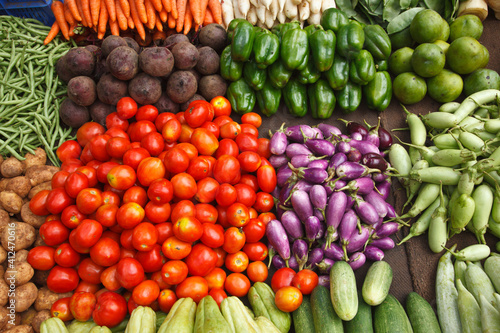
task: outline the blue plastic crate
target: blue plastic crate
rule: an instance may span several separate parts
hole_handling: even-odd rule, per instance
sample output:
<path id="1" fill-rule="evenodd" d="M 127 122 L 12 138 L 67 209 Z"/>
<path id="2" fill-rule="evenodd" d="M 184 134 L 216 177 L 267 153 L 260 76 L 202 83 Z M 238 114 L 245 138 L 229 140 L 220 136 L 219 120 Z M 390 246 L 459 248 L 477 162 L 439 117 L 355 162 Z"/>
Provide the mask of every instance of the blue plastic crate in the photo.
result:
<path id="1" fill-rule="evenodd" d="M 9 15 L 18 17 L 31 18 L 36 19 L 48 26 L 50 26 L 54 23 L 55 19 L 53 14 L 50 8 L 51 0 L 28 1 L 16 0 L 0 0 L 0 14 L 4 11 L 6 15 Z"/>

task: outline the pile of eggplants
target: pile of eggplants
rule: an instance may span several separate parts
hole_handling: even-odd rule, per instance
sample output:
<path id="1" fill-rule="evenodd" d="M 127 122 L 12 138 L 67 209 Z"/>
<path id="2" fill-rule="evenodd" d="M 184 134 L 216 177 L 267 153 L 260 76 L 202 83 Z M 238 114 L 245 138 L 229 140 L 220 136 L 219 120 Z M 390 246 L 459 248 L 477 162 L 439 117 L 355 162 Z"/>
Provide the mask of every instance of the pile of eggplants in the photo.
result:
<path id="1" fill-rule="evenodd" d="M 395 244 L 391 237 L 399 228 L 399 223 L 386 221 L 397 217 L 394 207 L 386 202 L 391 190 L 391 169 L 384 157 L 385 152 L 392 144 L 392 136 L 379 125 L 368 128 L 356 122 L 346 122 L 349 135 L 344 135 L 339 128 L 329 124 L 321 123 L 316 126 L 298 125 L 280 129 L 273 134 L 270 141 L 271 156 L 269 161 L 277 170 L 277 187 L 273 194 L 277 200 L 277 219 L 269 222 L 266 228 L 266 235 L 269 242 L 270 262 L 277 269 L 287 266 L 297 271 L 306 268 L 318 271 L 320 275 L 320 282 L 327 286 L 329 271 L 335 261 L 346 260 L 354 270 L 359 268 L 368 260 L 376 261 L 384 259 L 384 251 L 393 248 Z"/>

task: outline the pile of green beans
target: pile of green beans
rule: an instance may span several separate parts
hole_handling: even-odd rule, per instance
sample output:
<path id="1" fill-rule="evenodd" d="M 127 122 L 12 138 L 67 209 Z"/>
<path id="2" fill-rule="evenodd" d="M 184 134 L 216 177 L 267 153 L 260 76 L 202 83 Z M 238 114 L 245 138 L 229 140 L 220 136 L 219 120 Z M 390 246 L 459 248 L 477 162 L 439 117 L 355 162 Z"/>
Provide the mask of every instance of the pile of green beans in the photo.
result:
<path id="1" fill-rule="evenodd" d="M 408 200 L 406 204 L 414 202 L 410 210 L 398 218 L 400 219 L 419 217 L 411 226 L 408 236 L 403 239 L 400 244 L 415 236 L 428 232 L 428 241 L 430 249 L 436 253 L 442 252 L 448 239 L 466 229 L 474 233 L 479 243 L 486 244 L 484 234 L 488 231 L 500 239 L 500 176 L 498 172 L 500 165 L 500 119 L 498 119 L 500 94 L 499 90 L 489 89 L 472 94 L 461 103 L 452 102 L 444 104 L 435 112 L 420 116 L 406 111 L 411 143 L 403 143 L 410 148 L 405 150 L 402 144 L 394 144 L 389 151 L 389 158 L 393 167 L 398 170 L 400 183 L 406 188 Z"/>
<path id="2" fill-rule="evenodd" d="M 58 79 L 55 69 L 56 61 L 68 51 L 74 45 L 56 39 L 48 45 L 44 45 L 43 41 L 50 28 L 33 19 L 26 19 L 9 16 L 0 16 L 0 155 L 12 155 L 19 159 L 24 159 L 23 155 L 27 152 L 33 153 L 34 148 L 43 147 L 54 166 L 60 164 L 54 152 L 58 145 L 68 139 L 71 133 L 71 128 L 63 129 L 60 125 L 60 121 L 58 112 L 60 103 L 66 94 L 66 85 Z"/>

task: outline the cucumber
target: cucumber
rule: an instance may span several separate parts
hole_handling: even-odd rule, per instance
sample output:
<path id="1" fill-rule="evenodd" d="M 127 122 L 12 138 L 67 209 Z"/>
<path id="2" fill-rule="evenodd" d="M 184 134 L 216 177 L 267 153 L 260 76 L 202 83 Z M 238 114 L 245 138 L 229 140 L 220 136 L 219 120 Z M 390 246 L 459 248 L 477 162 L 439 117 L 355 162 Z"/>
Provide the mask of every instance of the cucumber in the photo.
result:
<path id="1" fill-rule="evenodd" d="M 408 317 L 403 307 L 395 297 L 389 294 L 382 303 L 374 308 L 374 333 L 412 333 L 413 331 Z"/>
<path id="2" fill-rule="evenodd" d="M 484 270 L 490 279 L 497 293 L 500 293 L 500 256 L 496 255 L 491 255 L 484 263 Z"/>
<path id="3" fill-rule="evenodd" d="M 411 292 L 407 297 L 406 302 L 406 310 L 414 332 L 417 333 L 441 333 L 441 331 L 439 323 L 435 313 L 431 306 L 425 299 L 415 292 Z"/>
<path id="4" fill-rule="evenodd" d="M 391 266 L 387 262 L 383 261 L 376 261 L 369 268 L 362 286 L 362 295 L 364 300 L 368 305 L 375 306 L 380 304 L 387 297 L 392 282 L 393 276 L 393 272 Z"/>
<path id="5" fill-rule="evenodd" d="M 304 295 L 303 300 L 299 308 L 292 313 L 294 328 L 296 333 L 314 333 L 315 330 L 314 325 L 313 316 L 311 306 L 310 295 Z"/>
<path id="6" fill-rule="evenodd" d="M 332 305 L 329 292 L 327 288 L 323 286 L 319 286 L 315 287 L 311 295 L 311 306 L 312 314 L 314 325 L 314 329 L 316 333 L 343 333 L 343 328 L 342 321 L 335 312 Z"/>
<path id="7" fill-rule="evenodd" d="M 366 333 L 373 333 L 372 311 L 372 307 L 366 303 L 363 299 L 362 293 L 358 291 L 358 311 L 355 317 L 350 321 L 344 322 L 344 331 L 347 333 L 357 333 L 361 332 Z"/>
<path id="8" fill-rule="evenodd" d="M 352 320 L 356 315 L 358 308 L 358 297 L 357 293 L 356 280 L 353 269 L 351 267 L 346 261 L 337 261 L 330 270 L 330 282 L 331 302 L 335 311 L 340 318 L 345 321 Z"/>

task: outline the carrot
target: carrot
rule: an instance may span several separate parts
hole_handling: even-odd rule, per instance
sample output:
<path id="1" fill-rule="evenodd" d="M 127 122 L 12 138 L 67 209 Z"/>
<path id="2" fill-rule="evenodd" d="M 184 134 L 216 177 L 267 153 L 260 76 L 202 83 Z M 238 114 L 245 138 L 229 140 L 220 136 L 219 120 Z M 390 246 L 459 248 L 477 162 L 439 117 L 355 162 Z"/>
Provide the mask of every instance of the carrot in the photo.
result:
<path id="1" fill-rule="evenodd" d="M 120 31 L 119 26 L 117 21 L 109 21 L 110 30 L 112 35 L 118 36 L 120 35 Z"/>
<path id="2" fill-rule="evenodd" d="M 105 0 L 100 0 L 100 13 L 98 23 L 98 31 L 97 29 L 99 39 L 103 39 L 104 35 L 105 35 L 108 21 L 109 18 L 107 9 L 105 4 Z"/>
<path id="3" fill-rule="evenodd" d="M 156 11 L 159 12 L 162 10 L 163 4 L 162 6 L 162 1 L 160 0 L 151 0 L 152 3 Z"/>
<path id="4" fill-rule="evenodd" d="M 177 13 L 179 12 L 178 7 L 176 0 L 170 0 L 171 4 L 172 11 L 171 9 L 174 19 L 178 20 L 177 19 L 179 14 Z"/>
<path id="5" fill-rule="evenodd" d="M 173 16 L 172 12 L 169 12 L 168 15 L 168 19 L 167 24 L 168 22 L 168 26 L 170 29 L 174 29 L 176 25 L 176 20 Z"/>
<path id="6" fill-rule="evenodd" d="M 218 24 L 222 24 L 223 23 L 222 16 L 222 11 L 221 2 L 220 4 L 219 0 L 208 0 L 208 7 L 213 17 L 213 21 Z"/>
<path id="7" fill-rule="evenodd" d="M 156 30 L 160 32 L 163 32 L 163 23 L 160 18 L 159 13 L 156 13 L 156 18 L 155 22 Z"/>
<path id="8" fill-rule="evenodd" d="M 183 32 L 186 36 L 189 31 L 190 31 L 194 21 L 193 15 L 189 6 L 187 6 L 185 15 L 184 20 L 184 26 L 183 24 L 184 30 Z"/>
<path id="9" fill-rule="evenodd" d="M 148 19 L 146 24 L 145 24 L 148 29 L 153 30 L 155 26 L 156 16 L 155 8 L 154 7 L 151 1 L 152 0 L 145 0 L 146 14 L 147 12 Z"/>
<path id="10" fill-rule="evenodd" d="M 152 38 L 155 43 L 158 41 L 163 42 L 161 41 L 165 40 L 167 36 L 165 32 L 156 30 L 158 31 L 156 31 L 154 32 Z"/>
<path id="11" fill-rule="evenodd" d="M 178 18 L 177 16 L 176 27 L 176 31 L 180 33 L 183 29 L 183 27 L 187 10 L 188 7 L 189 9 L 189 6 L 187 6 L 187 0 L 177 0 Z"/>
<path id="12" fill-rule="evenodd" d="M 71 37 L 75 36 L 75 34 L 74 29 L 75 29 L 77 25 L 76 21 L 75 19 L 75 24 L 71 25 L 70 24 L 69 31 L 69 36 Z"/>
<path id="13" fill-rule="evenodd" d="M 161 0 L 163 9 L 161 10 L 165 10 L 166 12 L 170 12 L 172 10 L 170 0 Z"/>
<path id="14" fill-rule="evenodd" d="M 122 11 L 127 18 L 130 17 L 130 5 L 128 0 L 119 0 L 120 6 L 122 10 Z"/>
<path id="15" fill-rule="evenodd" d="M 98 25 L 99 17 L 101 2 L 100 0 L 90 0 L 90 11 L 92 19 L 92 23 L 95 27 L 96 26 Z"/>
<path id="16" fill-rule="evenodd" d="M 68 40 L 69 40 L 69 27 L 65 17 L 64 10 L 64 6 L 62 2 L 58 1 L 53 1 L 51 5 L 51 8 L 58 23 L 60 29 L 64 37 Z"/>
<path id="17" fill-rule="evenodd" d="M 132 18 L 132 16 L 128 16 L 127 19 L 128 27 L 133 30 L 134 28 L 135 30 L 135 24 Z"/>
<path id="18" fill-rule="evenodd" d="M 168 13 L 166 9 L 165 8 L 161 8 L 163 9 L 159 12 L 159 15 L 161 22 L 165 23 L 166 21 L 167 23 L 168 17 Z"/>
<path id="19" fill-rule="evenodd" d="M 212 13 L 210 9 L 211 8 L 207 8 L 206 12 L 205 13 L 204 21 L 203 22 L 203 26 L 205 26 L 212 23 L 215 23 Z"/>
<path id="20" fill-rule="evenodd" d="M 116 21 L 116 14 L 115 1 L 113 0 L 105 0 L 104 2 L 106 6 L 108 14 L 110 21 Z"/>
<path id="21" fill-rule="evenodd" d="M 81 0 L 82 7 L 83 13 L 87 22 L 90 28 L 91 27 L 93 26 L 91 14 L 90 9 L 90 0 Z"/>
<path id="22" fill-rule="evenodd" d="M 86 27 L 90 27 L 85 15 L 83 13 L 83 8 L 82 1 L 84 0 L 76 0 L 77 6 L 80 14 L 82 25 Z"/>
<path id="23" fill-rule="evenodd" d="M 82 16 L 81 18 L 80 13 L 77 4 L 75 0 L 66 0 L 65 3 L 68 7 L 71 12 L 71 13 L 75 19 L 75 20 L 80 21 L 82 21 Z"/>
<path id="24" fill-rule="evenodd" d="M 65 1 L 64 6 L 64 11 L 65 19 L 68 23 L 69 26 L 76 25 L 76 21 L 68 7 L 67 3 Z M 69 31 L 71 32 L 71 28 Z"/>
<path id="25" fill-rule="evenodd" d="M 133 0 L 130 3 L 131 15 L 133 19 L 137 32 L 143 41 L 144 39 L 145 41 L 146 35 L 145 30 L 142 21 L 140 20 L 138 11 L 136 7 L 136 2 Z"/>
<path id="26" fill-rule="evenodd" d="M 49 43 L 56 37 L 60 30 L 60 28 L 57 22 L 58 21 L 55 21 L 52 26 L 45 39 L 44 40 L 44 45 L 46 45 Z"/>
<path id="27" fill-rule="evenodd" d="M 145 6 L 144 0 L 132 0 L 130 1 L 135 2 L 135 5 L 136 11 L 140 20 L 143 24 L 146 24 L 148 19 Z"/>
<path id="28" fill-rule="evenodd" d="M 115 4 L 117 21 L 120 30 L 124 31 L 128 29 L 128 25 L 127 18 L 123 12 L 119 2 L 119 0 L 116 0 Z"/>
<path id="29" fill-rule="evenodd" d="M 202 13 L 202 6 L 203 0 L 188 0 L 189 2 L 188 8 L 189 6 L 191 13 L 195 23 L 195 25 L 197 25 L 201 24 L 203 20 Z"/>

